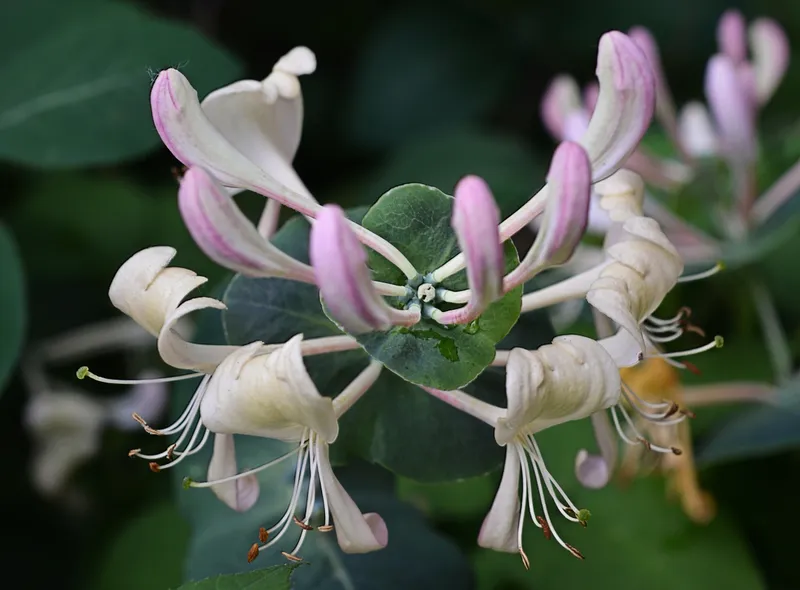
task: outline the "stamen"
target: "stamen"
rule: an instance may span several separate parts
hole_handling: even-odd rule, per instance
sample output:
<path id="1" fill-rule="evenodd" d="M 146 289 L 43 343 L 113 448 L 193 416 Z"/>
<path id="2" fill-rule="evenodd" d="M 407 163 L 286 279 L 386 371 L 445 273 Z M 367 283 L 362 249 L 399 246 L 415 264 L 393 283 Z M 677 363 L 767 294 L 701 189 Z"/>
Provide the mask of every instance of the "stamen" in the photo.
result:
<path id="1" fill-rule="evenodd" d="M 329 532 L 333 530 L 335 528 L 331 525 L 324 525 L 317 527 L 317 530 L 321 532 Z"/>
<path id="2" fill-rule="evenodd" d="M 677 281 L 679 283 L 685 283 L 704 279 L 712 276 L 723 270 L 725 266 L 723 262 L 719 261 L 712 268 L 705 271 L 689 275 L 685 275 L 678 278 Z"/>
<path id="3" fill-rule="evenodd" d="M 230 482 L 247 476 L 252 475 L 269 468 L 283 461 L 297 453 L 306 445 L 302 443 L 285 454 L 262 465 L 252 469 L 227 477 L 215 480 L 200 482 L 196 482 L 188 479 L 189 487 L 202 488 L 210 487 L 219 484 Z"/>
<path id="4" fill-rule="evenodd" d="M 649 358 L 677 358 L 685 356 L 689 356 L 717 348 L 721 348 L 724 344 L 724 340 L 722 336 L 715 336 L 713 341 L 703 346 L 689 350 L 669 353 L 661 353 L 646 357 Z"/>
<path id="5" fill-rule="evenodd" d="M 301 562 L 304 560 L 303 559 L 295 555 L 285 552 L 281 552 L 282 555 L 287 559 L 294 562 Z"/>
<path id="6" fill-rule="evenodd" d="M 82 366 L 76 372 L 76 376 L 80 381 L 87 377 L 95 381 L 110 384 L 128 385 L 147 384 L 172 382 L 190 379 L 204 376 L 206 374 L 201 372 L 169 377 L 146 379 L 112 379 L 99 376 L 90 371 L 87 366 Z"/>
<path id="7" fill-rule="evenodd" d="M 525 514 L 524 509 L 521 509 L 519 517 L 517 533 L 517 543 L 519 551 L 526 569 L 529 569 L 529 562 L 523 548 L 522 536 L 525 518 Z M 531 484 L 529 477 L 526 473 L 526 477 L 522 477 L 522 492 L 521 507 L 524 507 L 528 501 L 528 489 Z M 523 451 L 519 445 L 514 445 L 516 451 L 521 465 L 526 465 L 526 459 Z"/>
<path id="8" fill-rule="evenodd" d="M 315 528 L 311 526 L 300 520 L 297 516 L 293 516 L 293 520 L 296 525 L 297 525 L 302 529 L 306 531 L 309 531 L 314 529 Z"/>
<path id="9" fill-rule="evenodd" d="M 653 444 L 641 434 L 622 405 L 618 404 L 611 407 L 612 417 L 618 432 L 625 442 L 631 445 L 642 444 L 649 450 L 655 451 L 661 453 L 671 453 L 672 449 Z M 628 425 L 636 437 L 636 442 L 627 437 L 620 425 L 616 410 L 619 409 Z"/>
<path id="10" fill-rule="evenodd" d="M 263 544 L 267 542 L 269 535 L 268 531 L 264 527 L 260 527 L 259 530 L 258 536 L 259 540 L 259 542 Z"/>
<path id="11" fill-rule="evenodd" d="M 522 547 L 520 546 L 518 549 L 521 558 L 524 566 L 526 570 L 530 570 L 530 561 Z"/>
<path id="12" fill-rule="evenodd" d="M 543 531 L 544 536 L 546 540 L 550 540 L 552 537 L 552 533 L 549 526 L 540 514 L 536 519 L 540 525 Z"/>
<path id="13" fill-rule="evenodd" d="M 259 549 L 258 544 L 254 543 L 250 548 L 248 552 L 247 559 L 247 563 L 251 563 L 258 557 L 259 553 Z"/>

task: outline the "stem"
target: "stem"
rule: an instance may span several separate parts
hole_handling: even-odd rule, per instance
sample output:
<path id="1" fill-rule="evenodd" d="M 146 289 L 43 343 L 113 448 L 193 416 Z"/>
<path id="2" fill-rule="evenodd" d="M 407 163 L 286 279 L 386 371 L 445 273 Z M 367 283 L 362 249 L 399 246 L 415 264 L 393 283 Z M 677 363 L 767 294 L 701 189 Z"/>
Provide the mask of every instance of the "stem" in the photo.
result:
<path id="1" fill-rule="evenodd" d="M 790 379 L 792 368 L 792 356 L 788 342 L 770 294 L 761 282 L 751 281 L 750 287 L 759 317 L 766 345 L 769 351 L 775 377 L 778 383 L 782 383 Z"/>
<path id="2" fill-rule="evenodd" d="M 383 366 L 380 362 L 374 360 L 333 400 L 334 410 L 338 419 L 376 382 L 381 373 Z"/>
<path id="3" fill-rule="evenodd" d="M 497 421 L 505 412 L 505 410 L 482 401 L 460 390 L 445 391 L 423 386 L 419 386 L 426 392 L 451 406 L 472 416 L 492 426 L 496 425 Z"/>
<path id="4" fill-rule="evenodd" d="M 755 203 L 750 211 L 750 219 L 756 225 L 763 223 L 769 217 L 797 191 L 800 187 L 800 160 L 795 164 L 776 181 Z"/>
<path id="5" fill-rule="evenodd" d="M 258 233 L 268 240 L 274 235 L 277 230 L 281 208 L 281 204 L 276 200 L 268 198 L 257 227 Z"/>

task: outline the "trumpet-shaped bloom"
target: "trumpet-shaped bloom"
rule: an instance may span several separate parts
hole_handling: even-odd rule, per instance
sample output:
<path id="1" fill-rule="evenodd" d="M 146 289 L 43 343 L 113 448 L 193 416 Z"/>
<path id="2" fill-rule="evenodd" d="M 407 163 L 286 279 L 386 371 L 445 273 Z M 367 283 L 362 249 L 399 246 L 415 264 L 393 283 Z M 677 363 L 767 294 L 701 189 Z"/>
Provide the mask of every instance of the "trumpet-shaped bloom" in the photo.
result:
<path id="1" fill-rule="evenodd" d="M 506 447 L 506 456 L 501 483 L 491 508 L 483 523 L 478 540 L 481 546 L 505 552 L 519 552 L 526 567 L 530 565 L 522 546 L 522 532 L 527 512 L 536 526 L 542 529 L 547 538 L 554 537 L 560 545 L 579 558 L 583 557 L 577 549 L 563 541 L 556 531 L 550 516 L 546 494 L 565 519 L 585 524 L 589 511 L 578 509 L 567 496 L 548 470 L 535 438 L 536 433 L 565 422 L 581 419 L 618 404 L 621 388 L 618 366 L 602 345 L 583 336 L 560 336 L 535 351 L 514 348 L 508 356 L 506 386 L 508 401 L 507 409 L 498 408 L 458 391 L 428 390 L 431 394 L 493 426 L 497 443 Z M 535 505 L 538 492 L 542 515 L 536 516 Z"/>
<path id="2" fill-rule="evenodd" d="M 327 446 L 336 440 L 339 431 L 338 418 L 374 383 L 380 372 L 381 364 L 373 363 L 333 400 L 320 395 L 304 367 L 301 349 L 302 336 L 298 335 L 272 352 L 261 353 L 262 343 L 258 342 L 242 347 L 223 361 L 211 379 L 200 405 L 201 420 L 218 435 L 246 434 L 297 443 L 297 447 L 287 455 L 248 472 L 202 483 L 190 482 L 193 487 L 215 486 L 250 477 L 258 471 L 296 454 L 297 464 L 292 498 L 285 514 L 264 536 L 270 541 L 251 551 L 250 559 L 254 559 L 258 552 L 274 545 L 295 525 L 301 529 L 300 537 L 294 549 L 283 554 L 290 560 L 300 560 L 297 554 L 309 530 L 317 496 L 317 483 L 323 500 L 325 522 L 318 529 L 324 532 L 335 529 L 340 547 L 347 553 L 364 553 L 385 547 L 388 539 L 385 523 L 376 513 L 362 514 L 336 478 L 330 464 Z M 309 482 L 302 518 L 295 517 L 303 486 Z"/>

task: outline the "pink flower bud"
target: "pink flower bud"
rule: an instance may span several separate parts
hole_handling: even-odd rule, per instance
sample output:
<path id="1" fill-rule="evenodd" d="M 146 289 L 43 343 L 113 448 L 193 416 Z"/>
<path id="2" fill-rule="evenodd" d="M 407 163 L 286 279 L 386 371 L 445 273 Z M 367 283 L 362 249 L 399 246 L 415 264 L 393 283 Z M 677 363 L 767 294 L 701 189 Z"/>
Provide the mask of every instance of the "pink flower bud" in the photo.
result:
<path id="1" fill-rule="evenodd" d="M 745 61 L 747 57 L 746 26 L 745 20 L 742 14 L 738 10 L 732 9 L 725 12 L 720 19 L 717 28 L 717 40 L 719 52 L 727 56 L 737 65 Z"/>
<path id="2" fill-rule="evenodd" d="M 720 150 L 723 155 L 740 162 L 752 161 L 755 156 L 756 141 L 754 125 L 754 110 L 750 93 L 742 83 L 740 72 L 733 60 L 726 55 L 715 55 L 708 63 L 705 80 L 705 89 L 707 100 L 715 120 L 720 142 Z"/>

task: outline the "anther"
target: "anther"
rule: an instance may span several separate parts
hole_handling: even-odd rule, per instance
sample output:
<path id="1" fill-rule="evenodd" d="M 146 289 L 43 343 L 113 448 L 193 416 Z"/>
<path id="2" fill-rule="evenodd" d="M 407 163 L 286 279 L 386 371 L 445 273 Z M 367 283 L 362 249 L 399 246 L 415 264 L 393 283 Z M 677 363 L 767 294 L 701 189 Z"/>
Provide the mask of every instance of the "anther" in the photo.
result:
<path id="1" fill-rule="evenodd" d="M 653 449 L 652 448 L 651 443 L 646 439 L 642 437 L 638 437 L 638 441 L 645 446 L 645 447 L 648 451 Z"/>
<path id="2" fill-rule="evenodd" d="M 294 516 L 293 519 L 295 524 L 304 530 L 309 531 L 313 530 L 314 527 L 311 526 L 297 518 L 297 516 Z"/>
<path id="3" fill-rule="evenodd" d="M 576 548 L 568 544 L 564 543 L 565 547 L 577 558 L 582 560 L 586 559 L 585 558 L 580 551 Z"/>
<path id="4" fill-rule="evenodd" d="M 171 461 L 174 457 L 174 453 L 177 446 L 177 445 L 178 444 L 174 443 L 167 448 L 166 453 L 166 458 Z"/>
<path id="5" fill-rule="evenodd" d="M 303 560 L 302 558 L 292 554 L 285 552 L 281 552 L 282 555 L 287 559 L 294 562 L 302 562 Z"/>
<path id="6" fill-rule="evenodd" d="M 254 543 L 250 548 L 247 555 L 247 563 L 251 563 L 258 557 L 259 553 L 259 549 L 258 544 Z"/>
<path id="7" fill-rule="evenodd" d="M 692 363 L 687 361 L 682 361 L 682 363 L 685 369 L 698 376 L 702 374 L 702 373 L 698 367 Z"/>
<path id="8" fill-rule="evenodd" d="M 131 449 L 128 453 L 128 457 L 133 457 L 140 453 L 142 449 L 141 448 L 137 448 L 135 449 Z"/>
<path id="9" fill-rule="evenodd" d="M 161 471 L 161 469 L 158 463 L 154 462 L 149 462 L 149 467 L 152 472 L 157 473 Z"/>
<path id="10" fill-rule="evenodd" d="M 552 537 L 552 532 L 548 524 L 544 518 L 540 515 L 537 516 L 537 521 L 541 526 L 543 534 L 546 540 L 550 540 Z"/>
<path id="11" fill-rule="evenodd" d="M 591 516 L 591 512 L 587 509 L 580 509 L 577 514 L 577 518 L 580 524 L 586 529 L 588 521 Z"/>
<path id="12" fill-rule="evenodd" d="M 680 408 L 676 402 L 672 401 L 670 407 L 667 412 L 663 415 L 662 419 L 666 419 L 668 418 L 677 412 L 680 411 Z"/>
<path id="13" fill-rule="evenodd" d="M 683 451 L 680 449 L 676 447 L 670 447 L 670 449 L 674 455 L 679 456 L 683 454 Z"/>
<path id="14" fill-rule="evenodd" d="M 258 534 L 259 541 L 263 544 L 267 542 L 269 535 L 269 534 L 266 528 L 260 526 Z"/>
<path id="15" fill-rule="evenodd" d="M 526 570 L 530 570 L 530 563 L 528 558 L 522 547 L 520 547 L 519 550 L 520 555 L 524 566 Z"/>
<path id="16" fill-rule="evenodd" d="M 323 532 L 329 532 L 333 530 L 333 525 L 322 525 L 317 528 L 318 531 Z"/>
<path id="17" fill-rule="evenodd" d="M 683 407 L 680 411 L 681 414 L 686 416 L 691 419 L 694 419 L 696 416 L 696 414 L 690 410 Z"/>

